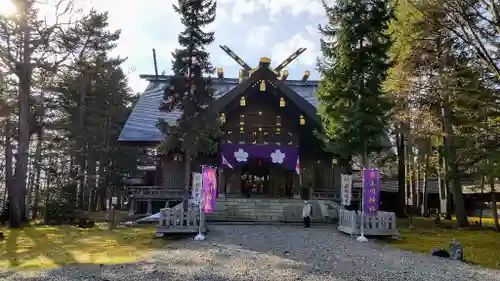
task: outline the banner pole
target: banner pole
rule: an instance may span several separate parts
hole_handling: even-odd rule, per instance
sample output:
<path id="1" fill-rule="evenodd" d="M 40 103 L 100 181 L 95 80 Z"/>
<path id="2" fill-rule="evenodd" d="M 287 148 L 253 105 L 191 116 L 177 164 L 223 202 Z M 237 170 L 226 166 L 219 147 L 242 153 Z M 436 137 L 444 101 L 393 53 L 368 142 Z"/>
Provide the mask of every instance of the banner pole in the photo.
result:
<path id="1" fill-rule="evenodd" d="M 363 167 L 362 174 L 362 184 L 361 193 L 362 191 L 361 198 L 361 213 L 360 232 L 360 236 L 356 239 L 360 242 L 367 242 L 368 240 L 364 235 L 364 200 L 365 180 L 365 171 L 368 169 L 364 168 Z"/>
<path id="2" fill-rule="evenodd" d="M 200 217 L 198 229 L 198 233 L 195 237 L 195 240 L 199 241 L 204 240 L 205 240 L 205 236 L 202 233 L 201 229 L 204 218 L 203 217 L 203 213 L 202 209 L 203 203 L 203 196 L 204 198 L 203 192 L 204 188 L 203 187 L 203 170 L 205 166 L 206 165 L 201 165 L 202 184 L 201 191 L 201 196 L 199 204 L 199 215 Z"/>

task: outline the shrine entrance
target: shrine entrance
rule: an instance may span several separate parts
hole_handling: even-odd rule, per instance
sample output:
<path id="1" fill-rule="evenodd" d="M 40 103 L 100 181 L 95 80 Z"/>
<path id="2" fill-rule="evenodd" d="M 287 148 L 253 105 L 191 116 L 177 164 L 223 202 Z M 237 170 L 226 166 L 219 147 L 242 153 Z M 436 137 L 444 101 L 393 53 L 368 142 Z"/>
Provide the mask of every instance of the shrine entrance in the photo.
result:
<path id="1" fill-rule="evenodd" d="M 295 167 L 298 160 L 298 148 L 294 146 L 260 145 L 236 144 L 223 144 L 220 149 L 221 165 L 225 167 L 226 179 L 224 190 L 233 196 L 279 198 L 293 198 L 292 192 L 296 175 Z"/>
<path id="2" fill-rule="evenodd" d="M 254 195 L 258 195 L 262 196 L 271 194 L 270 175 L 270 170 L 269 163 L 267 163 L 261 159 L 252 159 L 242 166 L 241 173 L 241 187 L 242 194 L 248 197 Z"/>
<path id="3" fill-rule="evenodd" d="M 283 166 L 271 163 L 262 159 L 253 159 L 241 166 L 240 173 L 241 179 L 239 188 L 242 196 L 249 198 L 253 197 L 262 198 L 262 197 L 269 198 L 287 198 L 292 196 L 293 178 L 295 172 L 285 170 Z"/>

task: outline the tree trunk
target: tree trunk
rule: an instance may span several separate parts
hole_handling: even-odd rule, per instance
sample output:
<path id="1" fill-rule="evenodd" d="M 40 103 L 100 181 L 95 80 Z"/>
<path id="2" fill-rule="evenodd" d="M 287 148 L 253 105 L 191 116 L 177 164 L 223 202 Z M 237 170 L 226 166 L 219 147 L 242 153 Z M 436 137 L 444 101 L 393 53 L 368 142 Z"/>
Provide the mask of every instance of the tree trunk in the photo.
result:
<path id="1" fill-rule="evenodd" d="M 40 181 L 42 157 L 42 148 L 43 136 L 43 132 L 39 132 L 38 136 L 38 140 L 35 155 L 35 169 L 34 190 L 34 200 L 32 206 L 32 213 L 33 219 L 36 219 L 38 215 L 37 216 L 38 211 L 38 207 L 40 199 Z"/>
<path id="2" fill-rule="evenodd" d="M 185 157 L 184 161 L 185 167 L 185 177 L 184 181 L 185 187 L 183 205 L 184 210 L 188 210 L 189 191 L 191 183 L 191 153 L 188 149 L 185 153 L 184 157 Z"/>
<path id="3" fill-rule="evenodd" d="M 485 176 L 483 175 L 481 175 L 481 181 L 480 186 L 481 190 L 480 194 L 481 202 L 480 210 L 479 225 L 482 226 L 482 221 L 484 214 L 484 204 L 485 206 L 483 199 L 484 201 L 484 194 L 485 180 Z"/>
<path id="4" fill-rule="evenodd" d="M 428 199 L 428 186 L 429 182 L 430 166 L 430 160 L 432 153 L 431 141 L 432 140 L 428 139 L 425 144 L 425 154 L 423 174 L 423 181 L 422 199 L 421 212 L 422 216 L 427 217 L 429 216 Z"/>
<path id="5" fill-rule="evenodd" d="M 492 213 L 494 221 L 494 226 L 496 232 L 500 231 L 500 227 L 498 211 L 496 201 L 495 177 L 491 177 L 490 180 L 491 194 L 491 198 L 492 202 L 491 203 Z"/>
<path id="6" fill-rule="evenodd" d="M 451 188 L 453 196 L 454 206 L 454 212 L 456 216 L 457 222 L 459 226 L 464 227 L 469 225 L 466 211 L 465 206 L 464 199 L 456 162 L 456 152 L 453 147 L 454 145 L 454 138 L 452 126 L 450 121 L 452 116 L 450 105 L 445 101 L 442 108 L 443 114 L 444 134 L 445 132 L 444 145 L 446 161 L 445 169 L 447 172 L 447 182 L 452 184 Z"/>
<path id="7" fill-rule="evenodd" d="M 110 120 L 109 116 L 106 120 L 106 124 L 104 130 L 104 137 L 103 144 L 100 151 L 99 167 L 98 174 L 99 178 L 99 182 L 97 192 L 99 198 L 99 202 L 100 210 L 106 210 L 106 199 L 113 195 L 108 193 L 107 184 L 108 180 L 107 175 L 108 177 L 107 168 L 109 163 L 110 141 Z M 158 170 L 155 172 L 158 173 Z"/>
<path id="8" fill-rule="evenodd" d="M 95 211 L 96 204 L 95 200 L 96 186 L 96 174 L 97 164 L 95 158 L 95 154 L 93 150 L 94 149 L 90 150 L 89 151 L 87 169 L 87 178 L 86 182 L 87 186 L 86 190 L 87 190 L 85 199 L 83 209 L 88 211 L 90 212 Z"/>
<path id="9" fill-rule="evenodd" d="M 11 125 L 10 120 L 7 120 L 5 126 L 5 176 L 6 190 L 4 194 L 4 202 L 2 213 L 5 211 L 9 211 L 9 220 L 12 213 L 10 206 L 12 200 L 11 193 L 14 187 L 13 168 L 13 162 L 12 133 L 12 129 Z"/>
<path id="10" fill-rule="evenodd" d="M 87 164 L 86 160 L 87 152 L 88 145 L 86 141 L 87 140 L 86 136 L 85 123 L 86 116 L 87 90 L 89 79 L 86 69 L 81 69 L 81 76 L 79 80 L 79 94 L 80 96 L 78 112 L 78 124 L 77 126 L 78 130 L 76 133 L 76 144 L 75 142 L 76 150 L 76 158 L 79 166 L 78 171 L 78 203 L 79 209 L 85 210 L 87 205 L 85 203 L 88 197 L 88 190 L 86 184 L 86 168 Z"/>
<path id="11" fill-rule="evenodd" d="M 103 159 L 106 157 L 102 157 L 100 163 L 99 162 L 98 174 L 99 182 L 97 190 L 98 201 L 97 203 L 99 206 L 99 208 L 102 212 L 102 210 L 106 210 L 106 199 L 108 198 L 107 193 L 107 171 L 106 173 L 107 167 L 107 163 L 108 159 Z"/>
<path id="12" fill-rule="evenodd" d="M 396 213 L 398 217 L 404 217 L 405 215 L 406 198 L 405 187 L 406 183 L 405 170 L 405 154 L 404 133 L 397 133 L 397 143 L 398 165 L 398 207 Z"/>
<path id="13" fill-rule="evenodd" d="M 411 166 L 412 160 L 412 153 L 413 145 L 411 140 L 411 136 L 407 136 L 408 142 L 407 140 L 406 149 L 406 161 L 405 166 L 406 188 L 406 197 L 407 205 L 414 205 L 413 202 L 412 181 L 413 181 L 411 169 L 412 165 Z"/>
<path id="14" fill-rule="evenodd" d="M 449 186 L 446 180 L 447 178 L 447 173 L 445 168 L 444 157 L 442 151 L 438 151 L 438 187 L 440 203 L 440 213 L 446 216 L 446 218 L 451 219 L 451 211 L 449 201 L 450 203 L 449 192 Z"/>

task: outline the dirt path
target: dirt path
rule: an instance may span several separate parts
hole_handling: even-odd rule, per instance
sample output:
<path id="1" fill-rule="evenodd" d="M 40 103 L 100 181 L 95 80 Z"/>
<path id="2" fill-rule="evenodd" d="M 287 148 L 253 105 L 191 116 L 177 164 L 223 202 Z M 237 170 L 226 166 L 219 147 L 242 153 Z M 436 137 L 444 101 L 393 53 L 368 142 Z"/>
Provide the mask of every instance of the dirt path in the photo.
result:
<path id="1" fill-rule="evenodd" d="M 99 267 L 95 266 L 78 266 L 32 274 L 24 277 L 20 274 L 4 276 L 4 280 L 146 280 L 202 280 L 206 281 L 225 280 L 305 280 L 309 281 L 320 280 L 378 280 L 419 280 L 479 280 L 483 281 L 500 280 L 500 272 L 466 264 L 402 251 L 372 242 L 361 243 L 335 231 L 332 226 L 324 226 L 307 229 L 296 226 L 213 225 L 207 241 L 196 241 L 189 239 L 172 242 L 164 249 L 155 249 L 150 258 L 138 263 Z"/>

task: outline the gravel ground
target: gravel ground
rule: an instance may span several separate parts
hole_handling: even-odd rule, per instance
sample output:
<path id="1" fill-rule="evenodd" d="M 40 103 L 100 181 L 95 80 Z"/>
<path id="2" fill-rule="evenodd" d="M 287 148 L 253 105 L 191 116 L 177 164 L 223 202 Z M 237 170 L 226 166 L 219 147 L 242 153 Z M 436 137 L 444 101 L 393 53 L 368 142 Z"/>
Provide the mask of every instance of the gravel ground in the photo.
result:
<path id="1" fill-rule="evenodd" d="M 79 281 L 88 280 L 130 281 L 143 280 L 153 281 L 158 280 L 175 280 L 228 281 L 271 280 L 275 281 L 300 280 L 314 281 L 325 280 L 345 281 L 356 280 L 392 281 L 415 280 L 421 281 L 442 280 L 500 280 L 500 271 L 492 270 L 457 262 L 405 252 L 372 242 L 360 243 L 352 238 L 334 231 L 332 226 L 319 226 L 308 229 L 296 226 L 218 225 L 211 227 L 211 231 L 206 241 L 195 241 L 191 238 L 172 242 L 164 249 L 156 249 L 149 258 L 137 263 L 108 266 L 82 265 L 35 273 L 0 273 L 0 280 L 75 280 Z"/>

